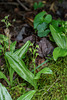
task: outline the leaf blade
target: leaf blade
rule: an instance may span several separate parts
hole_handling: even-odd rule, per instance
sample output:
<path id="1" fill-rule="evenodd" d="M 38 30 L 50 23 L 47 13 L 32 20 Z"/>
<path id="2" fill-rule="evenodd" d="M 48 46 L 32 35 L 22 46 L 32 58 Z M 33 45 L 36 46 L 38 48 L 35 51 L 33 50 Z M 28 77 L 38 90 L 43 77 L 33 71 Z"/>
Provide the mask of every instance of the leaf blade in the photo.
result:
<path id="1" fill-rule="evenodd" d="M 29 41 L 27 41 L 20 49 L 14 52 L 14 54 L 20 57 L 21 59 L 23 57 L 28 50 L 29 46 L 31 42 Z"/>
<path id="2" fill-rule="evenodd" d="M 39 79 L 41 74 L 43 73 L 44 74 L 52 74 L 52 70 L 50 68 L 46 67 L 44 68 L 36 74 L 35 78 L 33 79 Z"/>
<path id="3" fill-rule="evenodd" d="M 11 67 L 16 71 L 19 76 L 28 82 L 32 85 L 35 86 L 34 81 L 34 74 L 29 71 L 22 60 L 17 56 L 13 53 L 14 54 L 10 53 L 6 53 L 5 56 L 7 59 L 10 65 L 10 67 Z"/>
<path id="4" fill-rule="evenodd" d="M 0 79 L 4 79 L 10 86 L 10 83 L 6 76 L 0 71 Z"/>
<path id="5" fill-rule="evenodd" d="M 67 50 L 65 49 L 59 48 L 61 47 L 56 47 L 53 52 L 53 57 L 55 61 L 60 57 L 65 57 L 67 54 Z"/>
<path id="6" fill-rule="evenodd" d="M 0 100 L 12 100 L 12 99 L 6 88 L 0 83 Z"/>
<path id="7" fill-rule="evenodd" d="M 30 91 L 19 97 L 17 100 L 31 100 L 31 99 L 35 93 L 36 91 L 37 90 L 33 90 L 31 91 Z"/>

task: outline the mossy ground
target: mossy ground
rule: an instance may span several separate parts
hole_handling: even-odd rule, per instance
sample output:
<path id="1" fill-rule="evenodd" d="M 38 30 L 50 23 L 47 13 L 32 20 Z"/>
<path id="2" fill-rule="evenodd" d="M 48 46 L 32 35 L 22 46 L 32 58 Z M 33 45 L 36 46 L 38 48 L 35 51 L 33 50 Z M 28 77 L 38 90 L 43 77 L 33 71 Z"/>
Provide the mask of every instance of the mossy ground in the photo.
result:
<path id="1" fill-rule="evenodd" d="M 32 100 L 67 100 L 67 57 L 63 58 L 61 58 L 56 61 L 56 62 L 53 60 L 49 62 L 48 61 L 47 67 L 48 67 L 53 71 L 53 75 L 46 75 L 42 74 L 38 82 L 38 90 L 33 97 Z M 32 89 L 34 88 L 31 88 L 30 83 L 29 85 L 26 81 L 26 84 L 24 80 L 22 84 L 18 83 L 18 86 L 12 87 L 13 88 L 7 90 L 10 90 L 10 93 L 13 99 L 13 100 L 17 100 L 15 99 L 17 98 L 21 95 L 23 94 L 30 89 Z"/>

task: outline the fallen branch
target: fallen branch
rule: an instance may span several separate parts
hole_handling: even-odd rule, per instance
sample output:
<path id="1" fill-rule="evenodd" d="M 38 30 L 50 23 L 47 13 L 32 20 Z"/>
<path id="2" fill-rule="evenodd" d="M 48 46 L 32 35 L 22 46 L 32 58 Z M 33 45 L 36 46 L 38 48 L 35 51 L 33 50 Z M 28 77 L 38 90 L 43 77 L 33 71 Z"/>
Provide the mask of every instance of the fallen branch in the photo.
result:
<path id="1" fill-rule="evenodd" d="M 19 4 L 15 2 L 1 2 L 0 5 L 14 5 L 18 6 Z"/>
<path id="2" fill-rule="evenodd" d="M 21 0 L 17 0 L 17 1 L 26 11 L 30 11 L 30 9 L 29 9 L 24 5 L 19 1 Z"/>

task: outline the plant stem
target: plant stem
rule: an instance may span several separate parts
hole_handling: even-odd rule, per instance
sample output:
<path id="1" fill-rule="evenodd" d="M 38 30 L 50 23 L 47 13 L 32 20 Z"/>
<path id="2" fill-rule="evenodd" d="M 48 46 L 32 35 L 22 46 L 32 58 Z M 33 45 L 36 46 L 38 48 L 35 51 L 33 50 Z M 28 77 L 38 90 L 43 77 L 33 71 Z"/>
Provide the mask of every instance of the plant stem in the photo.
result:
<path id="1" fill-rule="evenodd" d="M 38 89 L 37 80 L 34 80 L 34 85 L 35 83 L 34 88 L 36 91 Z"/>
<path id="2" fill-rule="evenodd" d="M 36 73 L 35 65 L 35 61 L 34 63 L 34 77 Z"/>
<path id="3" fill-rule="evenodd" d="M 35 68 L 36 69 L 37 69 L 43 65 L 44 64 L 48 62 L 48 60 L 45 61 Z M 30 71 L 33 72 L 35 70 Z"/>

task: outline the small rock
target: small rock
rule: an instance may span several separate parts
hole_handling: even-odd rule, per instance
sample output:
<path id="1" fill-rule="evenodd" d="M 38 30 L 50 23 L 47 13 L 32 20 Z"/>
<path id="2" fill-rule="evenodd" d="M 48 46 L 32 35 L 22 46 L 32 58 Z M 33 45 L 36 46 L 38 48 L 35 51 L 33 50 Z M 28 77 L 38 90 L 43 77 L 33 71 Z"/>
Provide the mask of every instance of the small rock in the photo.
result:
<path id="1" fill-rule="evenodd" d="M 45 38 L 42 38 L 39 43 L 39 47 L 40 47 L 38 52 L 40 57 L 45 57 L 49 54 L 52 53 L 52 52 L 54 48 L 50 42 Z"/>
<path id="2" fill-rule="evenodd" d="M 23 35 L 26 35 L 25 29 L 27 29 L 25 28 L 29 26 L 26 24 L 24 24 L 24 25 L 18 34 L 16 38 L 17 41 L 21 41 L 23 39 Z"/>
<path id="3" fill-rule="evenodd" d="M 32 42 L 35 41 L 35 37 L 36 39 L 35 35 L 30 35 L 32 36 L 29 36 L 24 39 L 23 40 L 24 44 L 25 43 L 29 40 Z"/>
<path id="4" fill-rule="evenodd" d="M 22 40 L 23 38 L 23 36 L 21 35 L 25 34 L 25 27 L 23 27 L 19 33 L 16 39 L 18 41 Z"/>

